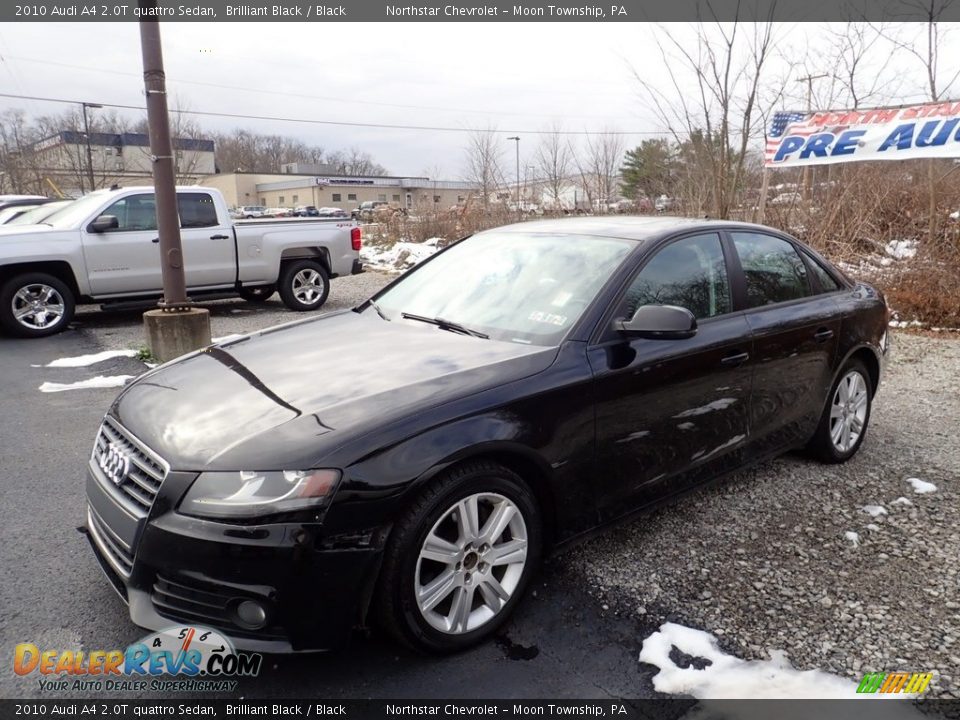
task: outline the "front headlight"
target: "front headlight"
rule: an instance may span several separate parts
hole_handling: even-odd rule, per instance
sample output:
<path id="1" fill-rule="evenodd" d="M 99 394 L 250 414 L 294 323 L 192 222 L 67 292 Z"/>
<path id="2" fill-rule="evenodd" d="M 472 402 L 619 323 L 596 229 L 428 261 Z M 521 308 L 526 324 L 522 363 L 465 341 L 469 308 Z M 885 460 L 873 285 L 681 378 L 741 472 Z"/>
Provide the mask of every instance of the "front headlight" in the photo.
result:
<path id="1" fill-rule="evenodd" d="M 191 487 L 180 506 L 180 513 L 194 516 L 214 518 L 250 518 L 287 512 L 316 508 L 325 504 L 332 497 L 341 476 L 341 471 L 330 469 L 299 471 L 261 471 L 209 472 L 201 473 Z"/>

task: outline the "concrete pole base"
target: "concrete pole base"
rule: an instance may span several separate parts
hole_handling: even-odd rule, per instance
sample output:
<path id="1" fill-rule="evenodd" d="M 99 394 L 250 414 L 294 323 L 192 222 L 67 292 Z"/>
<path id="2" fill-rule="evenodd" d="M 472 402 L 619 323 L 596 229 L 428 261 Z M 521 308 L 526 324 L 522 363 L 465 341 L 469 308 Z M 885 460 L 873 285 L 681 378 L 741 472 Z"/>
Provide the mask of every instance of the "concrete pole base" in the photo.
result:
<path id="1" fill-rule="evenodd" d="M 182 355 L 210 344 L 211 338 L 209 310 L 202 308 L 192 308 L 182 311 L 151 310 L 143 314 L 145 332 L 148 346 L 153 357 L 162 362 L 166 362 Z"/>

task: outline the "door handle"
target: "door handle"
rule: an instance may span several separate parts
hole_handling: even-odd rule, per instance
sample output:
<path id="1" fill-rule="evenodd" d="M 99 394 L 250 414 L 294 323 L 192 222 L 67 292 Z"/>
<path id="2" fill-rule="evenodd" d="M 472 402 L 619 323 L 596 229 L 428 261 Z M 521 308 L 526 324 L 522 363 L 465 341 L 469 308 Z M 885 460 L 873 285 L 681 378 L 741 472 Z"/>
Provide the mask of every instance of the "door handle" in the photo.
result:
<path id="1" fill-rule="evenodd" d="M 741 352 L 726 356 L 720 361 L 723 366 L 735 367 L 744 364 L 749 358 L 749 353 L 745 352 Z"/>
<path id="2" fill-rule="evenodd" d="M 154 238 L 150 241 L 153 243 L 159 243 L 160 241 L 159 237 L 155 238 Z"/>
<path id="3" fill-rule="evenodd" d="M 821 343 L 826 341 L 833 337 L 834 333 L 833 331 L 827 328 L 821 328 L 814 334 L 814 338 L 816 342 Z"/>
<path id="4" fill-rule="evenodd" d="M 224 234 L 216 234 L 211 236 L 210 237 L 211 240 L 216 240 L 229 239 L 229 236 Z"/>

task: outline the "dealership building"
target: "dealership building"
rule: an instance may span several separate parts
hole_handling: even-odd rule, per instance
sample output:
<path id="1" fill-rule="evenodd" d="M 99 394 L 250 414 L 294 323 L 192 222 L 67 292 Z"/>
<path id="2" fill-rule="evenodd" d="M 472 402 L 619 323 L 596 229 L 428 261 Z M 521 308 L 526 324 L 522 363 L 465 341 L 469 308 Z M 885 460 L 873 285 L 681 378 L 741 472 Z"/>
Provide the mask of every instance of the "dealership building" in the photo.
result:
<path id="1" fill-rule="evenodd" d="M 294 207 L 308 205 L 319 207 L 336 207 L 349 211 L 365 201 L 379 201 L 394 204 L 412 211 L 419 209 L 445 209 L 465 203 L 471 194 L 476 194 L 475 187 L 470 183 L 460 181 L 436 180 L 425 177 L 345 176 L 323 171 L 325 166 L 310 166 L 295 163 L 281 167 L 283 172 L 276 174 L 238 172 L 209 175 L 201 180 L 202 184 L 219 189 L 230 207 L 257 205 L 269 207 Z"/>

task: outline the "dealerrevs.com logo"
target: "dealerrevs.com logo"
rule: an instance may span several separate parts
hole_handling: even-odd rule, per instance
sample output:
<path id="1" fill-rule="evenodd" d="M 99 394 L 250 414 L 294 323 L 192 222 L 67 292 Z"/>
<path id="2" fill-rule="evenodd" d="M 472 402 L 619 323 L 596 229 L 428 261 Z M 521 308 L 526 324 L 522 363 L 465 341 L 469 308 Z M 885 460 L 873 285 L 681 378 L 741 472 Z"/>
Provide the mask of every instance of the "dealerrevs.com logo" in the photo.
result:
<path id="1" fill-rule="evenodd" d="M 157 691 L 166 692 L 231 691 L 237 687 L 236 677 L 254 677 L 261 671 L 262 655 L 235 650 L 231 640 L 218 631 L 200 626 L 176 626 L 148 635 L 125 649 L 83 651 L 43 649 L 32 643 L 21 643 L 16 646 L 14 656 L 14 671 L 19 676 L 36 676 L 41 691 Z"/>

